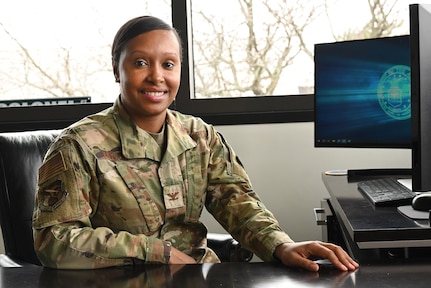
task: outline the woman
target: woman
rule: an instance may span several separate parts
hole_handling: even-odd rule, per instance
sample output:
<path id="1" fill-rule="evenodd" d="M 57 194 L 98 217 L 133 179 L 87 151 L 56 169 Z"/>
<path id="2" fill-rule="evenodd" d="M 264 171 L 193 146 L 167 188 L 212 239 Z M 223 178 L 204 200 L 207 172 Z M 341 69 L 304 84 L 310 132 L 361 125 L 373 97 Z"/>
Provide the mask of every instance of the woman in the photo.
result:
<path id="1" fill-rule="evenodd" d="M 250 181 L 235 153 L 215 129 L 197 118 L 167 109 L 176 97 L 180 83 L 182 46 L 177 33 L 172 27 L 155 17 L 144 16 L 131 19 L 120 28 L 114 39 L 112 49 L 112 63 L 115 78 L 120 87 L 120 95 L 112 107 L 97 114 L 87 117 L 67 128 L 51 146 L 40 169 L 33 223 L 36 253 L 44 266 L 56 268 L 93 268 L 144 263 L 163 263 L 178 264 L 218 262 L 217 255 L 206 246 L 206 229 L 199 219 L 204 206 L 244 247 L 251 250 L 264 261 L 279 261 L 289 266 L 298 266 L 314 271 L 318 271 L 318 265 L 307 258 L 311 256 L 327 258 L 341 270 L 355 270 L 358 265 L 338 246 L 317 241 L 296 243 L 280 228 L 276 219 L 265 207 L 252 189 Z"/>

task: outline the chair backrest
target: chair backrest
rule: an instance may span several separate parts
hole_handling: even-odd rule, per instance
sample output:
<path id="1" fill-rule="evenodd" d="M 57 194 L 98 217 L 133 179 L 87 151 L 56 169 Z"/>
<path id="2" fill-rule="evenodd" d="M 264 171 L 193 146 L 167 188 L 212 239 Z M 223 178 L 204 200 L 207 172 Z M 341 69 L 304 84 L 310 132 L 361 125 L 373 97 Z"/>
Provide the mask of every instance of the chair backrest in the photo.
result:
<path id="1" fill-rule="evenodd" d="M 60 130 L 46 130 L 42 131 L 15 132 L 9 133 L 0 133 L 0 222 L 3 236 L 6 255 L 34 264 L 41 265 L 34 251 L 33 245 L 32 222 L 32 216 L 34 205 L 34 199 L 37 186 L 38 170 L 42 162 L 44 156 L 50 144 L 60 132 Z"/>

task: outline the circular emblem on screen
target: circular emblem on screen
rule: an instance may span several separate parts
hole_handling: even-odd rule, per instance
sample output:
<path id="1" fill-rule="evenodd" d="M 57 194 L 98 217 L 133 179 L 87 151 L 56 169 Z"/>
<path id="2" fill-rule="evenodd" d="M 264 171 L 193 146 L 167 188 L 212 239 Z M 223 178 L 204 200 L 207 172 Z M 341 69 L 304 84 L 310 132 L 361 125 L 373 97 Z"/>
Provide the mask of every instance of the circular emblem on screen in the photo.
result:
<path id="1" fill-rule="evenodd" d="M 402 120 L 410 118 L 411 113 L 410 104 L 411 106 L 410 89 L 410 67 L 403 65 L 397 65 L 387 69 L 380 79 L 377 90 L 377 94 L 380 106 L 387 115 L 398 120 Z"/>

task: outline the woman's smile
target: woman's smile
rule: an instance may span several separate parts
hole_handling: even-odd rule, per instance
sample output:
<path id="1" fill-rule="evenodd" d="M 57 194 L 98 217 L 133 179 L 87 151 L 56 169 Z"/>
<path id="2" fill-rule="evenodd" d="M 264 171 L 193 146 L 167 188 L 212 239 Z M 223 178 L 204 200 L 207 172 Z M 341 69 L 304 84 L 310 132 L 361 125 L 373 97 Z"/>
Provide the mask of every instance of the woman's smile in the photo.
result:
<path id="1" fill-rule="evenodd" d="M 144 90 L 140 92 L 148 101 L 154 102 L 158 102 L 162 101 L 165 97 L 169 97 L 168 96 L 167 90 L 161 91 L 148 91 Z"/>

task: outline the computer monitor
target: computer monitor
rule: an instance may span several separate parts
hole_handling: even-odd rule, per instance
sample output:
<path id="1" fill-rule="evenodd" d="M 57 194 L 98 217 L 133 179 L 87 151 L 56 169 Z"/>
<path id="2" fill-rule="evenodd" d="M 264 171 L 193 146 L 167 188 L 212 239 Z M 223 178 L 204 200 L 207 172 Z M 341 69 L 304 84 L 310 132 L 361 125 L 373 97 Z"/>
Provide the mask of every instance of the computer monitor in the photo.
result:
<path id="1" fill-rule="evenodd" d="M 390 148 L 411 148 L 410 59 L 409 35 L 402 36 L 343 41 L 339 42 L 316 44 L 314 53 L 315 67 L 315 115 L 314 124 L 315 132 L 314 143 L 315 147 L 349 147 Z"/>
<path id="2" fill-rule="evenodd" d="M 412 126 L 412 187 L 413 191 L 431 191 L 431 34 L 429 30 L 431 26 L 431 4 L 413 4 L 409 6 L 410 12 L 411 61 L 411 76 Z"/>

